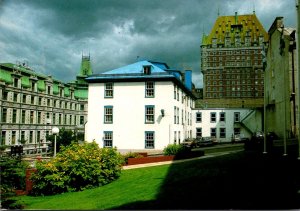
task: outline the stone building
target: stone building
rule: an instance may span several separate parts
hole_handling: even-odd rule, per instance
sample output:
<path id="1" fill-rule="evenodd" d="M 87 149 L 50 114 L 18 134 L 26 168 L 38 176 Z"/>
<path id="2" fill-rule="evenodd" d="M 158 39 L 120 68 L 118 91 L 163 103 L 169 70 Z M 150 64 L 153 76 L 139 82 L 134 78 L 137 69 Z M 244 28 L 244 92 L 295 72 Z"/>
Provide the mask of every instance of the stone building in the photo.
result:
<path id="1" fill-rule="evenodd" d="M 298 76 L 299 72 L 297 68 L 296 33 L 296 29 L 294 28 L 285 27 L 283 23 L 283 17 L 277 17 L 274 21 L 268 32 L 270 37 L 269 44 L 267 51 L 267 64 L 265 72 L 265 127 L 265 132 L 274 132 L 282 139 L 287 139 L 296 137 L 297 129 L 299 126 L 299 122 L 297 121 L 299 113 L 299 107 L 296 95 L 299 96 L 298 83 L 299 85 Z"/>
<path id="2" fill-rule="evenodd" d="M 50 76 L 39 73 L 32 69 L 25 63 L 19 63 L 15 64 L 9 63 L 0 63 L 0 118 L 1 122 L 0 127 L 0 136 L 1 145 L 5 145 L 9 146 L 22 144 L 24 148 L 24 152 L 30 154 L 39 151 L 45 152 L 48 146 L 46 137 L 51 134 L 53 127 L 64 128 L 68 130 L 72 130 L 78 133 L 83 133 L 87 115 L 87 106 L 88 88 L 87 84 L 83 79 L 92 73 L 89 56 L 82 56 L 82 63 L 80 71 L 75 81 L 69 83 L 65 83 Z"/>
<path id="3" fill-rule="evenodd" d="M 262 52 L 264 45 L 268 40 L 268 35 L 256 16 L 255 13 L 247 15 L 238 15 L 236 12 L 234 16 L 219 16 L 216 21 L 209 35 L 203 34 L 201 48 L 201 70 L 203 74 L 203 102 L 205 102 L 213 107 L 217 106 L 221 104 L 230 107 L 241 107 L 242 104 L 247 107 L 263 107 L 264 85 L 263 61 Z"/>

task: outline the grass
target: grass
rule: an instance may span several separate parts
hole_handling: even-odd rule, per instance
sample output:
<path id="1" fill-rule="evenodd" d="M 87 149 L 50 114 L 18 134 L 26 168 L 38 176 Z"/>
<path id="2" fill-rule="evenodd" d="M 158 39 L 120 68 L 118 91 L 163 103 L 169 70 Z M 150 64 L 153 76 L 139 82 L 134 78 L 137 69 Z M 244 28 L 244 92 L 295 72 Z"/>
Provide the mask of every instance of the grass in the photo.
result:
<path id="1" fill-rule="evenodd" d="M 78 192 L 65 193 L 60 195 L 40 197 L 23 196 L 21 199 L 25 204 L 27 209 L 108 209 L 137 201 L 143 201 L 154 200 L 159 192 L 161 187 L 168 172 L 170 165 L 165 165 L 149 168 L 135 169 L 123 171 L 121 177 L 117 180 L 107 185 L 101 187 Z"/>
<path id="2" fill-rule="evenodd" d="M 286 158 L 275 158 L 271 156 L 264 156 L 260 153 L 237 152 L 236 153 L 217 157 L 197 160 L 175 164 L 129 170 L 123 171 L 121 177 L 110 184 L 97 188 L 75 193 L 67 193 L 60 195 L 41 197 L 36 197 L 24 196 L 19 198 L 26 204 L 25 209 L 88 209 L 92 210 L 109 209 L 131 209 L 135 210 L 140 209 L 291 209 L 300 208 L 300 194 L 296 193 L 300 190 L 300 181 L 299 161 Z"/>

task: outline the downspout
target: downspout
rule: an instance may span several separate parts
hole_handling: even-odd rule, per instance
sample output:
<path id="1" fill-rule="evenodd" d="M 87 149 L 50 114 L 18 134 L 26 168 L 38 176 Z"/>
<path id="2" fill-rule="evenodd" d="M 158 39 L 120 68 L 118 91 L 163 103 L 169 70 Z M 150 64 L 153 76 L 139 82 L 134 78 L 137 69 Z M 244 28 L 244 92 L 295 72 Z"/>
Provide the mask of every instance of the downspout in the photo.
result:
<path id="1" fill-rule="evenodd" d="M 295 90 L 295 69 L 294 65 L 295 67 L 294 60 L 294 41 L 292 41 L 292 45 L 290 45 L 290 49 L 292 57 L 292 92 L 290 100 L 292 101 L 293 111 L 293 128 L 292 133 L 293 131 L 293 136 L 295 136 L 297 128 L 296 127 L 296 121 L 297 123 L 296 116 L 296 107 Z"/>
<path id="2" fill-rule="evenodd" d="M 283 108 L 284 116 L 284 126 L 283 124 L 284 130 L 284 135 L 283 133 L 284 139 L 284 149 L 283 156 L 286 156 L 287 154 L 287 122 L 286 124 L 287 118 L 287 114 L 286 110 L 287 106 L 287 91 L 288 89 L 286 87 L 287 79 L 286 75 L 288 74 L 289 74 L 289 67 L 288 69 L 288 73 L 286 74 L 284 70 L 283 79 L 283 98 L 284 110 Z M 282 26 L 281 29 L 280 47 L 280 55 L 283 56 L 283 63 L 283 67 L 286 67 L 286 60 L 284 57 L 285 56 L 284 49 L 285 47 L 284 42 L 285 44 L 284 37 L 284 26 Z M 289 86 L 288 87 L 289 89 Z"/>
<path id="3" fill-rule="evenodd" d="M 266 54 L 268 50 L 266 50 L 264 46 L 266 45 L 264 43 L 262 51 L 262 55 L 264 56 L 263 63 L 264 79 L 264 102 L 263 119 L 263 127 L 264 135 L 263 150 L 263 154 L 265 154 L 267 153 L 266 144 L 266 131 L 267 133 L 266 128 L 266 108 L 267 102 L 266 97 L 267 99 L 266 88 L 266 77 L 267 79 L 266 74 L 267 74 L 266 72 L 267 60 L 267 56 Z M 270 37 L 269 39 L 271 39 Z"/>
<path id="4" fill-rule="evenodd" d="M 296 46 L 298 57 L 297 65 L 298 79 L 298 98 L 298 160 L 300 160 L 300 113 L 299 115 L 300 107 L 300 63 L 300 47 L 299 43 L 300 37 L 300 23 L 299 18 L 300 20 L 299 8 L 300 4 L 300 0 L 298 0 L 296 4 L 297 16 L 297 31 L 296 29 L 297 35 L 297 39 L 296 43 L 297 47 Z"/>

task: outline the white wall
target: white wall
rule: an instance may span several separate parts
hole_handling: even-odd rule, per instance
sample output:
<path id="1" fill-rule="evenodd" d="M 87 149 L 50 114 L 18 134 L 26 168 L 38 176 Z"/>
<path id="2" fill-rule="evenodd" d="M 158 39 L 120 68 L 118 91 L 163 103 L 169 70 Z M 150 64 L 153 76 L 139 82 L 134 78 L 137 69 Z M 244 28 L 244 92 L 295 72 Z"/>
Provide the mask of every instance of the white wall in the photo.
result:
<path id="1" fill-rule="evenodd" d="M 262 114 L 256 110 L 246 109 L 198 109 L 200 110 L 194 109 L 193 114 L 194 119 L 193 120 L 194 123 L 193 128 L 193 137 L 196 137 L 196 128 L 202 128 L 202 137 L 211 136 L 211 128 L 216 128 L 217 139 L 220 143 L 225 142 L 231 142 L 232 135 L 234 134 L 234 128 L 240 128 L 240 133 L 246 137 L 251 138 L 253 132 L 257 131 L 261 131 L 262 127 Z M 240 115 L 240 120 L 242 124 L 234 122 L 234 113 L 239 111 Z M 196 113 L 201 111 L 202 115 L 202 122 L 196 122 Z M 226 134 L 225 138 L 220 138 L 220 128 L 225 128 Z M 210 120 L 211 116 L 209 115 L 213 112 L 217 113 L 216 114 L 216 122 L 211 122 Z M 220 120 L 220 113 L 225 111 L 225 122 Z M 247 130 L 248 127 L 251 131 Z"/>
<path id="2" fill-rule="evenodd" d="M 86 141 L 90 141 L 95 140 L 102 148 L 103 144 L 103 135 L 104 131 L 113 131 L 113 146 L 116 146 L 120 150 L 134 150 L 145 149 L 145 131 L 155 131 L 155 149 L 162 149 L 170 143 L 174 143 L 174 132 L 180 131 L 180 138 L 181 142 L 187 132 L 192 130 L 192 126 L 187 124 L 183 125 L 181 121 L 182 109 L 186 112 L 187 111 L 191 117 L 192 113 L 190 106 L 186 102 L 182 103 L 182 95 L 180 90 L 179 99 L 180 100 L 174 99 L 174 87 L 173 82 L 155 82 L 155 98 L 145 98 L 145 82 L 122 82 L 114 83 L 114 98 L 104 98 L 104 83 L 93 83 L 89 84 L 88 114 L 88 121 L 86 125 Z M 145 124 L 145 105 L 155 105 L 155 124 Z M 104 124 L 104 106 L 113 106 L 113 124 Z M 174 124 L 174 106 L 179 107 L 179 120 L 180 124 Z M 161 114 L 161 109 L 164 109 L 165 116 L 163 118 Z"/>

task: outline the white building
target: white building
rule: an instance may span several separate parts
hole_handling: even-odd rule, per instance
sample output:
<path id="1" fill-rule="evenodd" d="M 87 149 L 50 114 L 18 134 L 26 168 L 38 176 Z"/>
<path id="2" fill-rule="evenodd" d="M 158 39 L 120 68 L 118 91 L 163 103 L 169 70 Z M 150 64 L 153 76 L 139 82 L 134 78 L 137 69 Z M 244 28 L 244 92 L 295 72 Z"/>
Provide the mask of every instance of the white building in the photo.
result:
<path id="1" fill-rule="evenodd" d="M 200 109 L 193 109 L 193 137 L 215 137 L 219 143 L 231 142 L 234 135 L 240 134 L 246 138 L 251 138 L 252 134 L 257 131 L 262 131 L 262 113 L 259 109 L 239 108 L 225 108 L 202 108 Z"/>
<path id="2" fill-rule="evenodd" d="M 91 141 L 95 140 L 100 146 L 107 147 L 116 147 L 121 151 L 136 151 L 134 150 L 145 151 L 161 150 L 167 145 L 173 143 L 179 143 L 185 139 L 192 137 L 192 109 L 194 106 L 194 97 L 191 91 L 192 86 L 191 71 L 186 71 L 184 75 L 180 71 L 171 69 L 164 63 L 145 61 L 139 61 L 139 62 L 97 75 L 93 75 L 85 79 L 89 82 L 88 99 L 88 121 L 85 128 L 86 134 L 85 141 Z"/>

